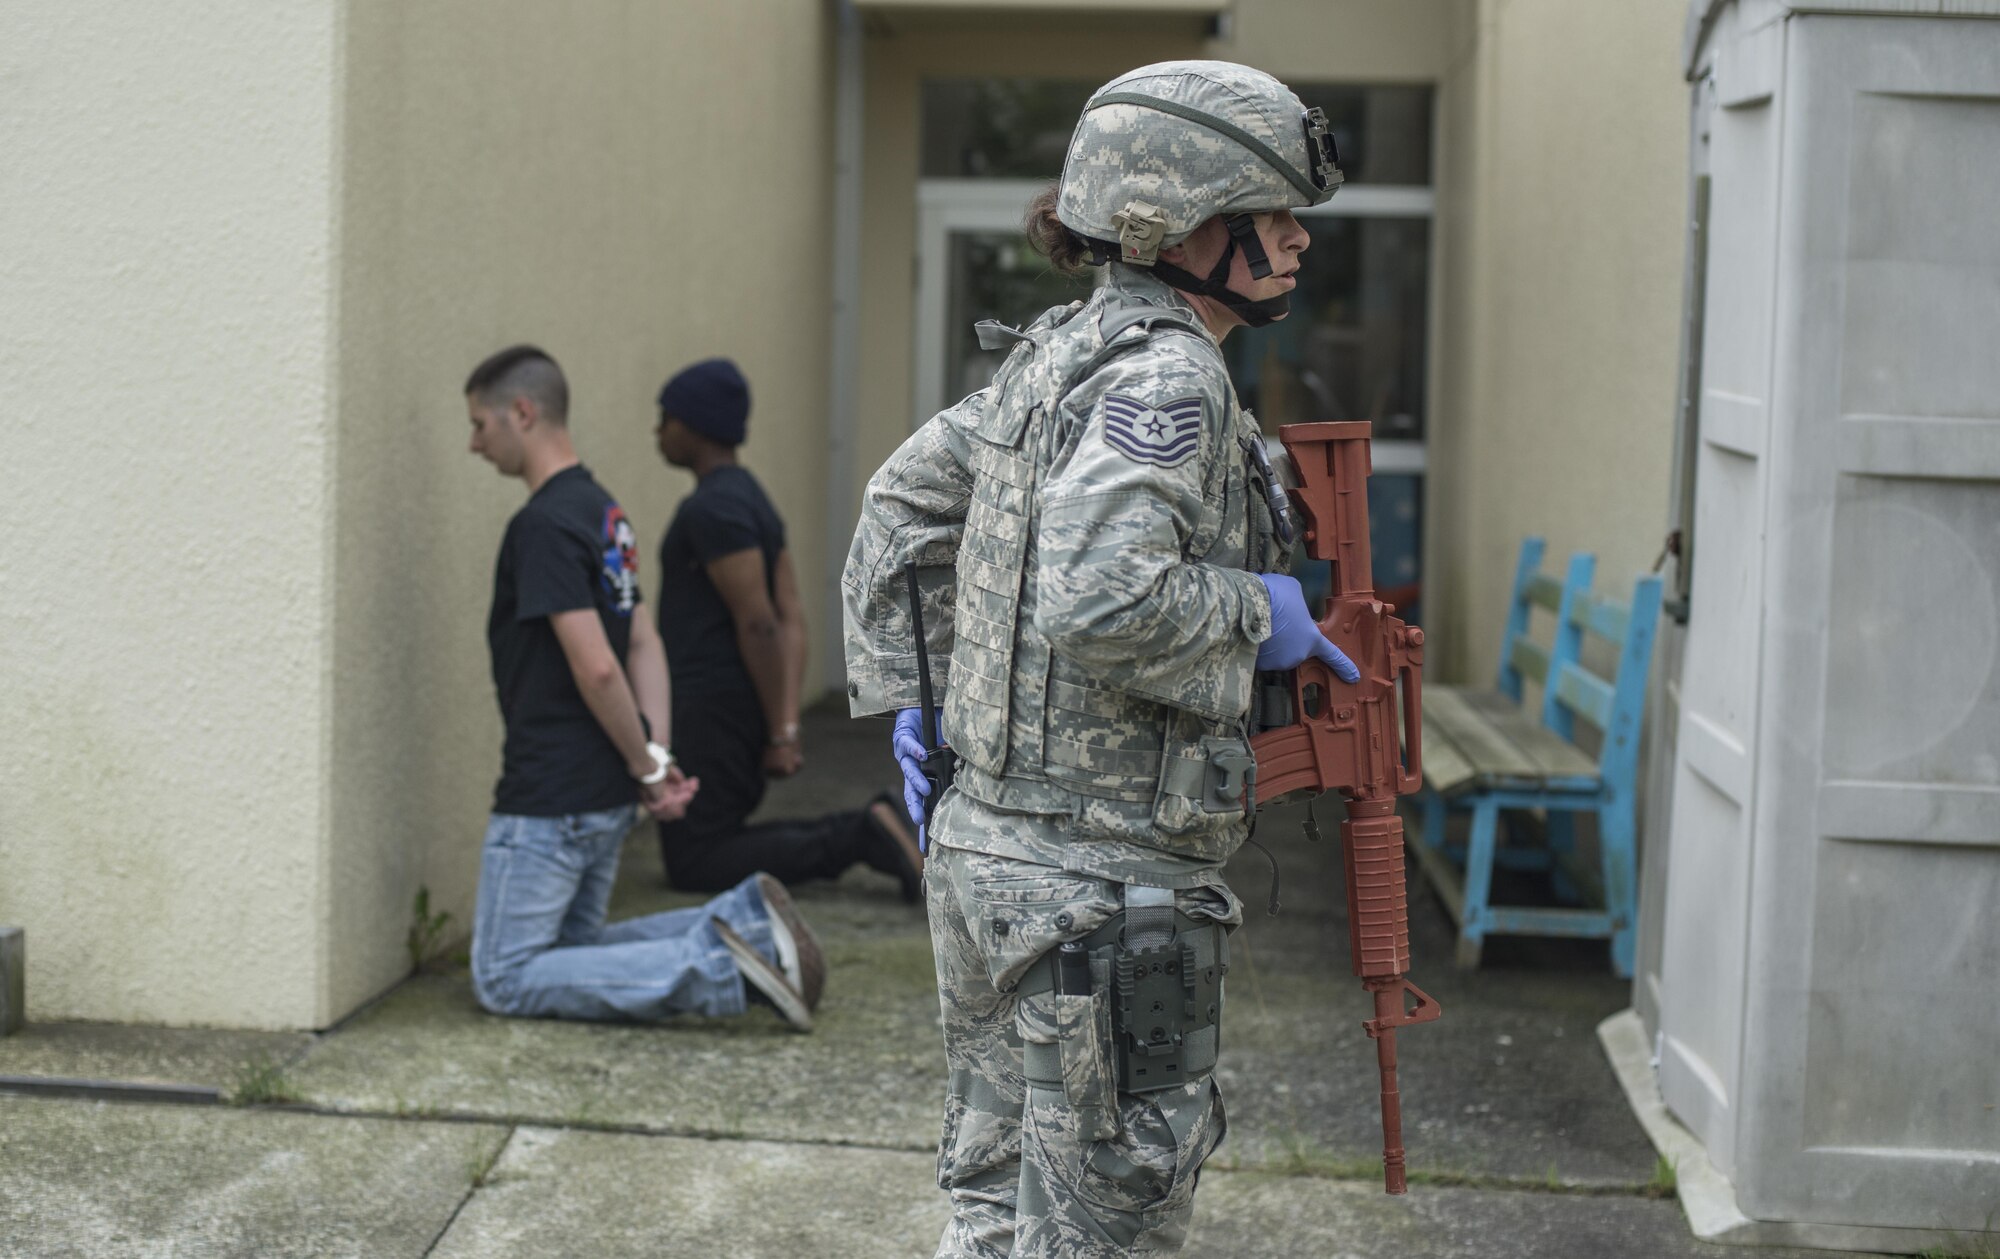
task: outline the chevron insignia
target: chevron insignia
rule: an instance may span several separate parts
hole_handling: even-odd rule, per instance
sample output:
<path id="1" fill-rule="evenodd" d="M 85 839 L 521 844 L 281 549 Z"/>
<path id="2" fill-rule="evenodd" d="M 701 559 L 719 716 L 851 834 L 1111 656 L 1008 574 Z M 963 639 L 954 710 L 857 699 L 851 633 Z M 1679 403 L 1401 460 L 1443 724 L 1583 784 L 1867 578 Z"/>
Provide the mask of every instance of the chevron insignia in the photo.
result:
<path id="1" fill-rule="evenodd" d="M 1113 448 L 1135 461 L 1170 469 L 1187 461 L 1199 447 L 1204 403 L 1198 395 L 1176 399 L 1156 408 L 1138 399 L 1112 393 L 1104 397 L 1105 439 Z"/>

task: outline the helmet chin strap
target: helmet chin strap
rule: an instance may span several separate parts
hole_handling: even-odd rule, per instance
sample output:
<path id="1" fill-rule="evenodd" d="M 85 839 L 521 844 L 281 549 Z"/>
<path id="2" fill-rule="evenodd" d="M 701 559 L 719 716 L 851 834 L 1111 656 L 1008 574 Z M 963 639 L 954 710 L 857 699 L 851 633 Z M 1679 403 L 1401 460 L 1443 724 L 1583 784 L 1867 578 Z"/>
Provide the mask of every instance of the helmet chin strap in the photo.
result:
<path id="1" fill-rule="evenodd" d="M 1269 258 L 1256 231 L 1254 215 L 1243 213 L 1229 216 L 1225 221 L 1230 240 L 1224 252 L 1206 277 L 1200 277 L 1162 260 L 1155 262 L 1151 270 L 1174 287 L 1216 300 L 1252 327 L 1264 327 L 1289 313 L 1289 294 L 1284 293 L 1265 299 L 1249 299 L 1228 288 L 1225 282 L 1235 253 L 1241 246 L 1253 279 L 1263 279 L 1274 273 Z"/>

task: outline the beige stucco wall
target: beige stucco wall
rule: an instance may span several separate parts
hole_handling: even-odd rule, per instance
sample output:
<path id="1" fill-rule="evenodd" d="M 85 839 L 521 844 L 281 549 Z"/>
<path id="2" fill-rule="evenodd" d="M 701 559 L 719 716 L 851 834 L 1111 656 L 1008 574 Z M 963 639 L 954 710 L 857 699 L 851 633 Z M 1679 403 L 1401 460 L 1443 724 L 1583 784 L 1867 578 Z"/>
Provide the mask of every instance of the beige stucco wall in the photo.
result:
<path id="1" fill-rule="evenodd" d="M 1640 0 L 1612 5 L 1588 0 L 1461 0 L 1448 73 L 1441 86 L 1439 404 L 1434 410 L 1425 576 L 1430 676 L 1443 682 L 1491 677 L 1521 537 L 1544 534 L 1557 567 L 1572 549 L 1598 554 L 1598 589 L 1623 589 L 1654 562 L 1664 531 L 1671 456 L 1686 189 L 1686 90 L 1677 65 L 1685 6 L 1678 0 Z"/>
<path id="2" fill-rule="evenodd" d="M 829 54 L 826 7 L 812 0 L 729 6 L 435 2 L 289 6 L 206 0 L 152 16 L 126 5 L 21 0 L 0 17 L 0 145 L 11 165 L 1 206 L 0 373 L 17 412 L 0 439 L 11 481 L 0 560 L 0 921 L 28 928 L 30 1016 L 276 1027 L 323 1027 L 405 974 L 410 903 L 419 885 L 466 930 L 500 735 L 483 639 L 494 553 L 524 490 L 468 454 L 460 382 L 479 357 L 515 339 L 541 341 L 571 372 L 581 453 L 635 517 L 649 599 L 658 535 L 690 482 L 652 454 L 653 395 L 667 372 L 709 353 L 738 358 L 756 397 L 746 458 L 789 517 L 802 582 L 816 589 L 828 556 L 821 449 L 825 441 Z"/>
<path id="3" fill-rule="evenodd" d="M 551 350 L 571 376 L 573 433 L 583 458 L 635 520 L 646 598 L 657 596 L 657 540 L 692 479 L 662 466 L 652 447 L 653 399 L 667 373 L 708 354 L 735 357 L 752 383 L 753 411 L 745 457 L 785 515 L 809 610 L 826 564 L 824 463 L 828 287 L 826 204 L 830 57 L 825 6 L 813 0 L 718 6 L 607 0 L 578 8 L 521 0 L 412 4 L 354 0 L 348 29 L 341 271 L 329 867 L 329 950 L 324 1015 L 341 1013 L 407 970 L 403 939 L 415 888 L 424 884 L 462 932 L 470 923 L 481 835 L 501 742 L 483 632 L 500 532 L 526 491 L 469 454 L 460 384 L 481 356 L 523 339 Z"/>
<path id="4" fill-rule="evenodd" d="M 329 207 L 335 194 L 336 21 L 333 7 L 210 0 L 149 7 L 98 0 L 11 0 L 0 12 L 0 145 L 7 167 L 0 203 L 0 376 L 11 410 L 0 441 L 8 488 L 0 504 L 0 921 L 27 928 L 29 1016 L 302 1027 L 318 1016 L 317 949 L 325 889 L 319 864 L 328 806 L 326 725 L 333 281 Z"/>

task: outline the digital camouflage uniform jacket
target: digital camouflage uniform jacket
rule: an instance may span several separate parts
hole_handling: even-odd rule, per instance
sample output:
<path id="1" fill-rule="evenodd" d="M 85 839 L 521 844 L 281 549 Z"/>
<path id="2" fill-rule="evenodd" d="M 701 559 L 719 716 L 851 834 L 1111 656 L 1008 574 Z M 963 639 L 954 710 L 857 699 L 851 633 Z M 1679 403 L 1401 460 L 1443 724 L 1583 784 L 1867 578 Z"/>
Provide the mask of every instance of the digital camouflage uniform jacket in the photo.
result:
<path id="1" fill-rule="evenodd" d="M 971 799 L 1024 823 L 937 836 L 946 844 L 1128 882 L 1181 887 L 1217 881 L 1216 869 L 1247 836 L 1245 769 L 1255 653 L 1270 630 L 1270 600 L 1256 575 L 1284 561 L 1247 454 L 1258 428 L 1237 403 L 1217 343 L 1182 296 L 1143 271 L 1118 264 L 1088 302 L 1051 309 L 1021 332 L 982 325 L 985 337 L 1015 341 L 993 384 L 940 413 L 906 441 L 872 478 L 843 577 L 848 689 L 854 715 L 881 714 L 919 702 L 904 565 L 917 562 L 935 686 L 945 695 L 943 731 L 961 758 L 955 787 Z"/>

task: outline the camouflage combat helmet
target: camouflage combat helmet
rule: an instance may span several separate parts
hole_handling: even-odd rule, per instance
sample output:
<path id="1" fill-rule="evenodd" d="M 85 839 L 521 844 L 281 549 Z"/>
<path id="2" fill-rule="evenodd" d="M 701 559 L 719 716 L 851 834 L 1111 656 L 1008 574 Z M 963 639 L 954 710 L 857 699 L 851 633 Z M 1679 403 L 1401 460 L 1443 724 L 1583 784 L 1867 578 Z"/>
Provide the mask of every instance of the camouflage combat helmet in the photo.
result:
<path id="1" fill-rule="evenodd" d="M 1095 247 L 1098 258 L 1151 268 L 1175 287 L 1215 296 L 1255 325 L 1283 315 L 1284 297 L 1253 303 L 1222 284 L 1235 249 L 1243 248 L 1255 279 L 1272 272 L 1250 217 L 1253 213 L 1320 204 L 1332 196 L 1343 180 L 1325 113 L 1309 109 L 1279 80 L 1257 69 L 1222 61 L 1174 61 L 1141 67 L 1109 82 L 1091 96 L 1074 133 L 1060 182 L 1057 214 L 1064 224 Z M 1157 260 L 1160 249 L 1179 243 L 1205 220 L 1221 214 L 1230 230 L 1230 248 L 1207 278 L 1197 277 Z"/>

